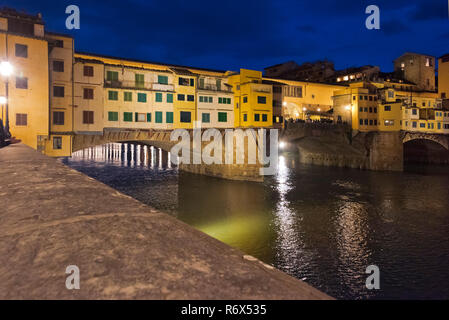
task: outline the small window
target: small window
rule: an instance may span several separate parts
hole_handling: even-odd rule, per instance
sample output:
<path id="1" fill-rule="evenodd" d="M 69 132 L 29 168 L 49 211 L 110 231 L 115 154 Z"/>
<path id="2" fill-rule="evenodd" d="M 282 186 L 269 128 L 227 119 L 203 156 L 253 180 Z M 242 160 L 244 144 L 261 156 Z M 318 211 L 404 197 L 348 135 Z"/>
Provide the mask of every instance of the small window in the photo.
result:
<path id="1" fill-rule="evenodd" d="M 16 77 L 16 88 L 19 89 L 28 89 L 28 78 L 22 77 Z"/>
<path id="2" fill-rule="evenodd" d="M 108 121 L 118 121 L 118 112 L 108 112 Z"/>
<path id="3" fill-rule="evenodd" d="M 218 122 L 227 122 L 227 113 L 225 112 L 218 112 Z"/>
<path id="4" fill-rule="evenodd" d="M 180 101 L 185 101 L 185 95 L 183 94 L 178 94 L 177 96 L 177 100 Z"/>
<path id="5" fill-rule="evenodd" d="M 59 111 L 55 111 L 54 113 L 53 111 L 53 124 L 56 125 L 64 125 L 64 112 Z"/>
<path id="6" fill-rule="evenodd" d="M 158 123 L 162 123 L 163 121 L 163 116 L 162 112 L 158 111 L 156 111 L 155 114 L 155 122 Z"/>
<path id="7" fill-rule="evenodd" d="M 27 45 L 19 44 L 15 44 L 15 55 L 16 57 L 27 58 L 28 56 L 28 47 Z"/>
<path id="8" fill-rule="evenodd" d="M 173 112 L 166 112 L 166 123 L 173 123 Z"/>
<path id="9" fill-rule="evenodd" d="M 244 97 L 243 98 L 243 103 L 247 103 L 248 101 L 248 97 L 246 96 Z"/>
<path id="10" fill-rule="evenodd" d="M 368 119 L 364 119 L 364 125 L 368 125 Z"/>
<path id="11" fill-rule="evenodd" d="M 158 93 L 160 92 L 156 93 L 155 97 L 155 101 L 158 102 L 162 102 L 163 100 L 163 98 L 162 93 Z"/>
<path id="12" fill-rule="evenodd" d="M 417 109 L 412 109 L 412 115 L 417 115 Z"/>
<path id="13" fill-rule="evenodd" d="M 64 72 L 64 61 L 53 61 L 53 71 L 56 72 Z"/>
<path id="14" fill-rule="evenodd" d="M 113 101 L 117 101 L 118 99 L 118 91 L 108 91 L 108 99 Z"/>
<path id="15" fill-rule="evenodd" d="M 359 107 L 359 112 L 363 112 L 363 108 L 361 107 Z"/>
<path id="16" fill-rule="evenodd" d="M 62 148 L 62 137 L 53 137 L 53 149 L 56 150 L 61 150 Z"/>
<path id="17" fill-rule="evenodd" d="M 213 103 L 213 97 L 209 97 L 209 103 Z"/>
<path id="18" fill-rule="evenodd" d="M 374 113 L 377 113 L 377 107 L 374 107 Z"/>
<path id="19" fill-rule="evenodd" d="M 133 120 L 133 113 L 131 112 L 124 112 L 124 116 L 123 118 L 124 122 L 132 122 Z"/>
<path id="20" fill-rule="evenodd" d="M 94 75 L 94 70 L 93 66 L 84 66 L 83 71 L 84 76 L 87 77 L 93 77 Z"/>
<path id="21" fill-rule="evenodd" d="M 384 106 L 384 111 L 391 111 L 391 106 Z"/>
<path id="22" fill-rule="evenodd" d="M 266 104 L 267 99 L 265 98 L 267 97 L 262 96 L 258 96 L 258 104 Z"/>
<path id="23" fill-rule="evenodd" d="M 195 101 L 194 95 L 188 95 L 187 98 L 187 100 L 191 102 Z"/>
<path id="24" fill-rule="evenodd" d="M 144 93 L 138 93 L 138 102 L 145 103 L 147 102 L 147 95 Z"/>
<path id="25" fill-rule="evenodd" d="M 185 78 L 179 77 L 178 82 L 179 85 L 182 86 L 190 86 L 190 80 L 189 78 Z"/>
<path id="26" fill-rule="evenodd" d="M 65 93 L 65 88 L 62 86 L 54 86 L 53 89 L 53 96 L 56 97 L 64 97 Z"/>
<path id="27" fill-rule="evenodd" d="M 255 114 L 254 117 L 254 121 L 258 122 L 259 120 L 260 122 L 260 114 Z"/>
<path id="28" fill-rule="evenodd" d="M 167 96 L 167 103 L 173 103 L 173 94 L 172 93 L 168 93 Z"/>
<path id="29" fill-rule="evenodd" d="M 87 100 L 93 100 L 94 98 L 94 89 L 90 88 L 85 88 L 82 90 L 84 90 L 83 94 L 83 98 Z"/>
<path id="30" fill-rule="evenodd" d="M 412 126 L 413 128 L 417 128 L 417 122 L 412 122 Z"/>
<path id="31" fill-rule="evenodd" d="M 133 101 L 132 100 L 132 92 L 124 92 L 124 101 L 129 102 Z"/>
<path id="32" fill-rule="evenodd" d="M 163 76 L 159 75 L 158 78 L 158 82 L 159 84 L 163 84 L 167 85 L 168 83 L 168 76 Z"/>
<path id="33" fill-rule="evenodd" d="M 267 118 L 267 114 L 262 114 L 262 120 L 263 122 L 267 122 L 268 116 Z"/>
<path id="34" fill-rule="evenodd" d="M 151 122 L 152 120 L 152 114 L 151 113 L 147 113 L 147 122 Z"/>
<path id="35" fill-rule="evenodd" d="M 118 81 L 118 72 L 114 71 L 107 71 L 107 72 L 106 76 L 107 74 L 106 80 L 111 81 Z"/>
<path id="36" fill-rule="evenodd" d="M 181 111 L 180 114 L 180 122 L 183 123 L 190 123 L 191 121 L 191 112 L 189 112 Z"/>
<path id="37" fill-rule="evenodd" d="M 136 87 L 141 88 L 143 88 L 145 86 L 145 82 L 144 75 L 142 74 L 135 74 L 135 83 Z"/>
<path id="38" fill-rule="evenodd" d="M 136 111 L 135 116 L 135 122 L 146 122 L 146 113 L 137 113 Z"/>
<path id="39" fill-rule="evenodd" d="M 210 113 L 202 113 L 202 122 L 205 123 L 210 123 Z"/>
<path id="40" fill-rule="evenodd" d="M 420 128 L 425 128 L 425 123 L 420 123 Z"/>
<path id="41" fill-rule="evenodd" d="M 54 45 L 55 47 L 59 48 L 63 48 L 64 46 L 64 42 L 65 41 L 61 40 L 57 39 L 59 40 L 55 40 Z"/>
<path id="42" fill-rule="evenodd" d="M 23 114 L 17 113 L 16 116 L 16 126 L 27 126 L 27 114 Z"/>
<path id="43" fill-rule="evenodd" d="M 247 114 L 243 114 L 243 121 L 246 122 L 248 121 L 248 115 Z"/>
<path id="44" fill-rule="evenodd" d="M 359 122 L 360 125 L 363 125 L 363 119 L 360 119 Z"/>
<path id="45" fill-rule="evenodd" d="M 93 124 L 94 122 L 94 112 L 92 111 L 83 111 L 83 124 Z"/>

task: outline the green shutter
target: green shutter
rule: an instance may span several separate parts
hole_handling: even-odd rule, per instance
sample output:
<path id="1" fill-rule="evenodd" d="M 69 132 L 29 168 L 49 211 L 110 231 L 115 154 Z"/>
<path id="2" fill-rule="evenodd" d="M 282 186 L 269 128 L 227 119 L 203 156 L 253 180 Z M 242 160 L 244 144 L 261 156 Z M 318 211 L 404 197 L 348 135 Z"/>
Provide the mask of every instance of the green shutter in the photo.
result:
<path id="1" fill-rule="evenodd" d="M 124 92 L 124 101 L 132 101 L 132 92 Z"/>
<path id="2" fill-rule="evenodd" d="M 166 123 L 173 123 L 173 112 L 166 112 Z"/>
<path id="3" fill-rule="evenodd" d="M 199 102 L 203 102 L 203 96 L 200 96 L 199 98 Z"/>
<path id="4" fill-rule="evenodd" d="M 139 113 L 135 112 L 135 122 L 138 122 L 138 114 Z"/>
<path id="5" fill-rule="evenodd" d="M 124 121 L 127 122 L 132 122 L 132 114 L 133 116 L 132 112 L 124 112 Z"/>
<path id="6" fill-rule="evenodd" d="M 110 81 L 118 81 L 118 72 L 114 71 L 107 71 L 107 80 Z"/>
<path id="7" fill-rule="evenodd" d="M 164 122 L 162 120 L 162 112 L 157 111 L 155 114 L 155 119 L 156 123 L 160 123 Z"/>
<path id="8" fill-rule="evenodd" d="M 141 102 L 146 103 L 147 101 L 147 95 L 144 93 L 138 93 L 138 102 Z"/>
<path id="9" fill-rule="evenodd" d="M 156 93 L 156 102 L 162 102 L 163 96 L 162 98 L 162 93 L 158 93 L 160 92 Z"/>
<path id="10" fill-rule="evenodd" d="M 116 91 L 108 91 L 108 99 L 111 100 L 116 100 L 114 101 L 118 100 L 118 92 Z"/>
<path id="11" fill-rule="evenodd" d="M 213 103 L 213 97 L 209 97 L 209 103 Z"/>
<path id="12" fill-rule="evenodd" d="M 144 86 L 144 75 L 142 74 L 135 74 L 135 79 L 136 87 L 143 88 Z"/>
<path id="13" fill-rule="evenodd" d="M 152 114 L 151 113 L 147 113 L 147 122 L 151 122 Z"/>
<path id="14" fill-rule="evenodd" d="M 219 112 L 218 115 L 218 121 L 221 122 L 227 122 L 227 113 L 225 112 Z"/>
<path id="15" fill-rule="evenodd" d="M 173 94 L 172 93 L 168 93 L 167 96 L 167 103 L 173 103 Z"/>
<path id="16" fill-rule="evenodd" d="M 108 112 L 108 121 L 118 121 L 118 112 Z"/>
<path id="17" fill-rule="evenodd" d="M 158 83 L 161 84 L 168 84 L 168 76 L 163 76 L 159 75 L 158 78 Z"/>
<path id="18" fill-rule="evenodd" d="M 208 113 L 202 113 L 202 122 L 205 123 L 210 123 L 210 114 Z"/>
<path id="19" fill-rule="evenodd" d="M 218 99 L 218 103 L 221 104 L 223 103 L 223 100 L 220 96 Z"/>

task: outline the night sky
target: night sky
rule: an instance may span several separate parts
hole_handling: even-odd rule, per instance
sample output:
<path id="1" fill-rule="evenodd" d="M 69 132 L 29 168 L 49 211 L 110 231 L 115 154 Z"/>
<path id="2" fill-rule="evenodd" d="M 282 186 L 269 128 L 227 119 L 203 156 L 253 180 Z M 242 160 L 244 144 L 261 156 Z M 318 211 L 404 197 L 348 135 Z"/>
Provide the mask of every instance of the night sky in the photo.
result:
<path id="1" fill-rule="evenodd" d="M 407 51 L 429 54 L 438 57 L 449 52 L 449 31 L 448 0 L 375 0 L 365 1 L 343 0 L 258 0 L 252 1 L 238 0 L 181 1 L 175 0 L 89 1 L 85 0 L 67 1 L 3 0 L 1 4 L 31 13 L 42 13 L 47 26 L 47 30 L 75 35 L 75 50 L 136 59 L 225 70 L 236 70 L 246 68 L 261 70 L 265 67 L 290 60 L 300 63 L 324 59 L 333 60 L 337 69 L 368 64 L 377 65 L 384 71 L 392 71 L 392 60 Z M 65 28 L 65 7 L 72 4 L 78 5 L 81 12 L 81 30 L 70 31 Z M 365 26 L 365 8 L 371 4 L 379 5 L 381 13 L 381 30 L 367 30 Z"/>

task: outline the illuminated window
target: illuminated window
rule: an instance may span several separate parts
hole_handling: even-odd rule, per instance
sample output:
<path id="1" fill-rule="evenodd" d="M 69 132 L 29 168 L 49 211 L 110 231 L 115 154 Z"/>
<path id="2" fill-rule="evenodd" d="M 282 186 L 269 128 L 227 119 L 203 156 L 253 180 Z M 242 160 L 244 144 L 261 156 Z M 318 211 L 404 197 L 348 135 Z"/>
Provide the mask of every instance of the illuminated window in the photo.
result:
<path id="1" fill-rule="evenodd" d="M 62 148 L 62 137 L 53 137 L 53 149 L 56 150 L 61 150 Z"/>

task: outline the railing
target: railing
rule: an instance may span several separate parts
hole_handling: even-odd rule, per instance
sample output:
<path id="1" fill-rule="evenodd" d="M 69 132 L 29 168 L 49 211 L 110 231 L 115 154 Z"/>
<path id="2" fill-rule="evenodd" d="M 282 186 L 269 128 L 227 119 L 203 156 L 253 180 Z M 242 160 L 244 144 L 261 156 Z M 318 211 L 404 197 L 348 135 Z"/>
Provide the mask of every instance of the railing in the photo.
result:
<path id="1" fill-rule="evenodd" d="M 230 87 L 229 88 L 225 86 L 220 88 L 216 85 L 206 84 L 204 85 L 199 85 L 198 88 L 200 90 L 216 91 L 229 92 L 231 93 L 232 91 Z"/>
<path id="2" fill-rule="evenodd" d="M 105 82 L 104 86 L 107 88 L 113 88 L 132 89 L 136 89 L 162 91 L 174 91 L 174 87 L 173 84 L 165 84 L 149 82 L 138 82 L 129 80 L 125 81 L 111 80 L 105 80 Z"/>

